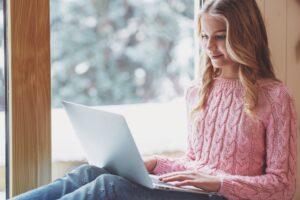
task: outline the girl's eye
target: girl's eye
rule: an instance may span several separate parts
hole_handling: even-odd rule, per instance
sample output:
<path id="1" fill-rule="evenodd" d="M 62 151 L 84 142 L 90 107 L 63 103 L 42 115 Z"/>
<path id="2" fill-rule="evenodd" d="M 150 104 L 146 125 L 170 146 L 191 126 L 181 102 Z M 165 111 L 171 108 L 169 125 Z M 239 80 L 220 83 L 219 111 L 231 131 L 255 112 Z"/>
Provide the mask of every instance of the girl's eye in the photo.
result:
<path id="1" fill-rule="evenodd" d="M 208 36 L 206 35 L 201 35 L 201 38 L 204 39 L 208 39 Z"/>
<path id="2" fill-rule="evenodd" d="M 224 35 L 219 35 L 215 37 L 217 38 L 215 39 L 222 40 L 226 38 L 226 36 Z"/>

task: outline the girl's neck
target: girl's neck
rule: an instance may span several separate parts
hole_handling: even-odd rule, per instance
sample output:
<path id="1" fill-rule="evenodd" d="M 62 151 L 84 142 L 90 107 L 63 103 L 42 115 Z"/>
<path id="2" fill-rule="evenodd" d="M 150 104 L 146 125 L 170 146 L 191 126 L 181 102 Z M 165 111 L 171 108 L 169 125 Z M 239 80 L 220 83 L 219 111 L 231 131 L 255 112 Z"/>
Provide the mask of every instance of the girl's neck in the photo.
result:
<path id="1" fill-rule="evenodd" d="M 229 79 L 237 79 L 239 77 L 238 74 L 238 67 L 233 67 L 233 66 L 231 67 L 226 67 L 222 68 L 220 76 L 220 78 Z"/>

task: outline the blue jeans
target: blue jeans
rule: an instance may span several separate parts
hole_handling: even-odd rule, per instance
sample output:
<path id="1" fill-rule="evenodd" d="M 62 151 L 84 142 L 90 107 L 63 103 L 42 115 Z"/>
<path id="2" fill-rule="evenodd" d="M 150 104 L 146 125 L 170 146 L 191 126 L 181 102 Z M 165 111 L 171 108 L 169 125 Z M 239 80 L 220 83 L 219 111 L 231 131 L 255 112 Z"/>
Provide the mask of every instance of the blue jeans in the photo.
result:
<path id="1" fill-rule="evenodd" d="M 181 192 L 150 189 L 140 185 L 135 184 L 119 176 L 110 174 L 109 172 L 104 169 L 89 165 L 82 165 L 63 177 L 49 184 L 15 197 L 12 199 L 19 200 L 52 200 L 56 199 L 65 200 L 79 200 L 83 199 L 90 200 L 155 200 L 165 200 L 169 199 L 174 200 L 223 200 L 223 197 L 216 195 L 211 195 Z"/>

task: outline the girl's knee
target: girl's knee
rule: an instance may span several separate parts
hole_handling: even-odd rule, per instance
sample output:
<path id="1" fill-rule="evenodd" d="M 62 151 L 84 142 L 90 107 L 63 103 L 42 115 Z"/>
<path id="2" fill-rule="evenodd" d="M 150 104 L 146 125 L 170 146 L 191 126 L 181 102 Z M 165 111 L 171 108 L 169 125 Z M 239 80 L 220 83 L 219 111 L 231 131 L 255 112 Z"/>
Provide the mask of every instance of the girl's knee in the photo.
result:
<path id="1" fill-rule="evenodd" d="M 101 176 L 97 177 L 96 182 L 97 182 L 96 184 L 103 186 L 106 188 L 124 188 L 132 184 L 129 181 L 119 176 L 111 174 L 102 174 Z"/>
<path id="2" fill-rule="evenodd" d="M 91 165 L 85 164 L 83 164 L 79 166 L 72 170 L 71 172 L 77 172 L 86 171 L 89 167 Z"/>
<path id="3" fill-rule="evenodd" d="M 99 174 L 107 173 L 107 171 L 105 169 L 96 167 L 96 166 L 91 165 L 87 164 L 84 164 L 76 168 L 72 171 L 70 172 L 72 173 L 83 174 L 81 175 L 88 174 L 92 174 L 90 173 L 94 174 L 101 175 Z"/>
<path id="4" fill-rule="evenodd" d="M 103 174 L 108 173 L 106 170 L 102 169 L 92 165 L 85 164 L 78 167 L 72 171 L 70 173 L 66 174 L 65 178 L 71 180 L 76 180 L 83 184 L 85 184 L 94 180 L 99 176 Z"/>
<path id="5" fill-rule="evenodd" d="M 103 174 L 97 178 L 97 181 L 105 182 L 110 183 L 115 183 L 113 184 L 120 183 L 122 180 L 123 179 L 119 176 L 111 174 Z"/>

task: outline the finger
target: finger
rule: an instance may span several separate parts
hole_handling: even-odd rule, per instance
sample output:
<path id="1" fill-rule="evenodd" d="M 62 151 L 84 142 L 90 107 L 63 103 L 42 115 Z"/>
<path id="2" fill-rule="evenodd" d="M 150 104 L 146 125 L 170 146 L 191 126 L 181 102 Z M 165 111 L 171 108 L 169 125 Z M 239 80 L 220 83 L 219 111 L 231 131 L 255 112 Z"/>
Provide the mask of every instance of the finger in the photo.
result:
<path id="1" fill-rule="evenodd" d="M 206 190 L 209 191 L 209 187 L 208 189 L 205 184 L 203 182 L 199 182 L 195 180 L 187 180 L 183 181 L 173 184 L 178 187 L 187 186 L 191 186 L 202 190 Z"/>
<path id="2" fill-rule="evenodd" d="M 192 172 L 190 171 L 180 171 L 178 172 L 173 172 L 161 175 L 159 178 L 160 179 L 171 177 L 175 176 L 186 175 L 192 174 Z"/>
<path id="3" fill-rule="evenodd" d="M 175 183 L 175 186 L 179 186 L 177 187 L 184 186 L 191 186 L 198 187 L 202 184 L 194 180 L 185 180 L 183 181 L 182 181 Z"/>
<path id="4" fill-rule="evenodd" d="M 166 182 L 181 181 L 190 180 L 195 179 L 191 176 L 187 175 L 173 175 L 175 176 L 171 176 L 164 178 L 162 178 L 161 181 Z"/>

